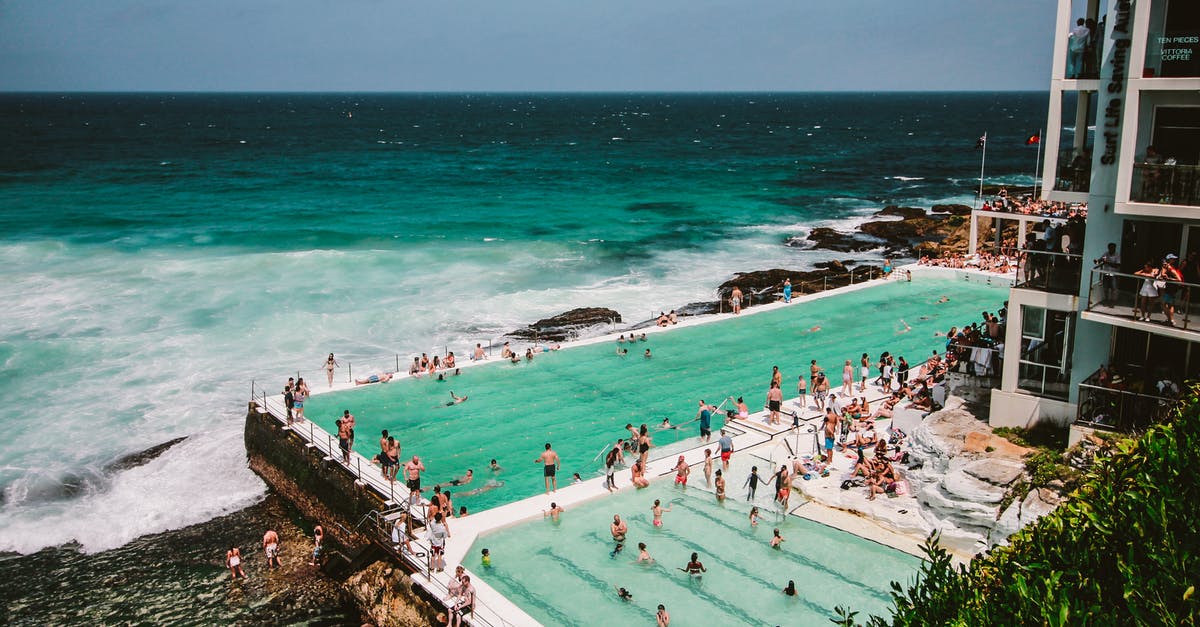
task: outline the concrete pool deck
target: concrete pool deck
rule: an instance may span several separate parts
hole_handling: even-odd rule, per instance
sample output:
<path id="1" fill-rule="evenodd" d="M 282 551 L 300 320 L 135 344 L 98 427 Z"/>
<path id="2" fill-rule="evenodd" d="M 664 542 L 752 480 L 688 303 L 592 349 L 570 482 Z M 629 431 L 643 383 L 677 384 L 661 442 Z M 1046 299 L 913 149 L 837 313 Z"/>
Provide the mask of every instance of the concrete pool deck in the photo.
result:
<path id="1" fill-rule="evenodd" d="M 535 625 L 539 623 L 480 578 L 469 566 L 479 561 L 466 553 L 482 534 L 540 518 L 552 501 L 569 511 L 573 506 L 608 495 L 603 476 L 570 485 L 563 485 L 553 494 L 532 497 L 448 521 L 451 535 L 446 544 L 445 560 L 449 571 L 424 575 L 420 566 L 411 578 L 437 598 L 442 598 L 455 566 L 461 564 L 472 574 L 478 601 L 473 623 L 489 625 Z M 795 398 L 785 399 L 784 411 L 799 411 L 800 433 L 793 433 L 791 416 L 783 416 L 780 425 L 766 424 L 767 411 L 752 411 L 748 418 L 730 420 L 727 426 L 733 433 L 735 459 L 742 455 L 756 455 L 769 460 L 786 437 L 795 436 L 798 450 L 802 441 L 809 440 L 808 452 L 812 450 L 810 426 L 818 425 L 821 414 L 814 405 L 798 409 Z M 788 513 L 842 530 L 919 557 L 919 546 L 925 537 L 915 519 L 911 533 L 882 527 L 864 517 L 810 500 L 790 508 Z M 407 501 L 409 494 L 401 482 L 392 483 L 383 479 L 377 467 L 355 451 L 347 468 L 366 487 L 380 495 L 391 506 Z M 971 270 L 909 265 L 898 269 L 911 271 L 914 277 L 959 278 L 980 283 L 1011 285 L 1012 277 Z M 742 317 L 866 289 L 894 280 L 881 278 L 853 285 L 794 297 L 791 303 L 778 302 L 759 305 L 742 311 Z M 291 429 L 332 460 L 340 459 L 336 438 L 309 421 L 298 421 Z M 798 493 L 812 494 L 817 487 L 836 489 L 847 472 L 845 454 L 836 453 L 834 473 L 807 482 L 793 478 Z M 648 336 L 676 329 L 728 320 L 736 316 L 728 313 L 684 318 L 677 325 L 637 329 Z M 704 449 L 715 446 L 715 440 L 703 444 L 692 435 L 684 446 L 672 445 L 690 466 L 702 465 Z M 646 476 L 655 482 L 674 473 L 676 459 L 674 454 L 647 462 Z M 363 387 L 348 381 L 335 381 L 332 387 L 324 386 L 325 378 L 319 370 L 317 377 L 310 377 L 314 395 Z M 908 432 L 923 419 L 920 412 L 898 409 L 892 423 Z M 257 400 L 280 421 L 284 421 L 282 396 L 263 393 Z M 628 332 L 624 329 L 605 335 L 562 343 L 562 349 L 615 341 L 616 334 Z M 917 502 L 911 495 L 881 501 L 904 501 L 891 508 L 919 518 Z M 854 388 L 855 396 L 865 396 L 874 405 L 890 393 L 871 383 L 863 393 Z M 619 491 L 632 490 L 627 467 L 616 474 Z M 458 362 L 459 369 L 506 361 L 502 359 Z M 420 552 L 429 553 L 427 538 L 420 537 L 412 543 Z M 801 456 L 805 451 L 788 449 L 789 453 Z M 396 373 L 393 380 L 407 378 L 407 374 Z"/>

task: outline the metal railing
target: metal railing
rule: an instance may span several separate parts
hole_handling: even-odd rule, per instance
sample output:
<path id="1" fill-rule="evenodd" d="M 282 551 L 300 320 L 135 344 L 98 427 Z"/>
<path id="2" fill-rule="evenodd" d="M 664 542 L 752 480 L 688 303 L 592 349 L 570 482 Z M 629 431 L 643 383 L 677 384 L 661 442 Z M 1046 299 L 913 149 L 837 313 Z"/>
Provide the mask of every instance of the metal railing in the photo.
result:
<path id="1" fill-rule="evenodd" d="M 1081 154 L 1071 149 L 1060 151 L 1058 155 L 1054 187 L 1056 191 L 1079 192 L 1088 192 L 1090 188 L 1091 166 L 1090 160 L 1084 155 L 1090 154 L 1090 147 L 1086 147 L 1085 152 Z"/>
<path id="2" fill-rule="evenodd" d="M 993 347 L 950 344 L 947 348 L 947 354 L 953 354 L 956 361 L 953 371 L 960 373 L 981 377 L 998 377 L 1002 371 L 1003 357 L 1003 352 Z"/>
<path id="3" fill-rule="evenodd" d="M 351 464 L 344 463 L 341 449 L 336 438 L 307 419 L 289 422 L 287 418 L 287 408 L 280 402 L 276 402 L 252 380 L 251 401 L 306 442 L 306 446 L 311 447 L 323 455 L 325 461 L 334 463 L 339 470 L 351 474 L 357 483 L 373 490 L 391 506 L 388 510 L 370 512 L 355 526 L 357 531 L 366 523 L 372 536 L 381 546 L 391 547 L 391 524 L 387 519 L 388 514 L 403 512 L 408 514 L 416 526 L 424 526 L 425 522 L 407 487 L 384 479 L 381 472 L 368 461 L 365 474 L 362 463 L 365 458 L 351 450 Z M 388 551 L 395 557 L 402 560 L 416 572 L 424 575 L 431 592 L 443 600 L 449 595 L 449 590 L 432 576 L 427 560 L 421 560 L 421 555 L 428 555 L 429 547 L 418 537 L 412 543 L 425 550 L 424 554 L 405 554 L 401 551 Z M 480 608 L 485 608 L 504 626 L 510 625 L 499 613 L 492 610 L 476 597 L 475 608 L 464 620 L 469 624 L 495 627 L 494 623 L 477 614 Z"/>
<path id="4" fill-rule="evenodd" d="M 1135 163 L 1133 167 L 1130 200 L 1136 202 L 1158 204 L 1193 206 L 1200 206 L 1200 165 L 1176 165 Z"/>
<path id="5" fill-rule="evenodd" d="M 1078 293 L 1082 268 L 1082 255 L 1030 250 L 1020 250 L 1016 283 L 1013 287 L 1063 294 L 1074 294 Z"/>
<path id="6" fill-rule="evenodd" d="M 1130 316 L 1136 319 L 1149 317 L 1151 322 L 1166 323 L 1166 307 L 1171 309 L 1174 327 L 1191 330 L 1190 314 L 1194 299 L 1200 298 L 1200 284 L 1177 281 L 1158 281 L 1150 277 L 1111 271 L 1096 268 L 1091 271 L 1086 310 L 1118 316 Z M 1153 296 L 1142 295 L 1150 293 L 1157 294 Z"/>
<path id="7" fill-rule="evenodd" d="M 1109 386 L 1101 385 L 1098 370 L 1080 384 L 1076 424 L 1110 431 L 1127 432 L 1139 431 L 1164 419 L 1179 401 L 1175 398 L 1114 387 L 1110 378 Z M 1148 381 L 1137 381 L 1143 390 Z"/>

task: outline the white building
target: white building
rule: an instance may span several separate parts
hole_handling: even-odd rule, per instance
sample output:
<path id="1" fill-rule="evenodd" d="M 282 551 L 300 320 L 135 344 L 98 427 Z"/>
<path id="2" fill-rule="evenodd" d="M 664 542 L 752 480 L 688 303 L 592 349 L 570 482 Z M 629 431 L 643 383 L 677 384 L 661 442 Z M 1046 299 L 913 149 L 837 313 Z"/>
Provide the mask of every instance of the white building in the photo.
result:
<path id="1" fill-rule="evenodd" d="M 1200 0 L 1059 0 L 1047 129 L 1043 137 L 1046 154 L 1041 198 L 1052 201 L 1087 202 L 1086 236 L 1079 254 L 1029 253 L 1010 296 L 1001 387 L 992 391 L 990 422 L 993 426 L 1029 426 L 1044 419 L 1072 425 L 1072 442 L 1089 428 L 1128 429 L 1147 423 L 1161 407 L 1159 382 L 1167 378 L 1180 385 L 1200 372 L 1200 314 L 1193 305 L 1200 301 L 1200 285 L 1174 284 L 1161 290 L 1175 302 L 1174 327 L 1166 324 L 1160 298 L 1150 309 L 1150 322 L 1134 312 L 1136 295 L 1146 281 L 1134 274 L 1149 260 L 1156 269 L 1168 254 L 1179 255 L 1185 281 L 1200 283 L 1194 262 L 1200 248 Z M 1080 18 L 1096 24 L 1091 44 L 1074 48 L 1071 32 Z M 1118 273 L 1094 268 L 1109 243 L 1116 243 L 1121 260 Z M 1099 369 L 1105 364 L 1122 375 L 1117 385 L 1100 385 Z"/>

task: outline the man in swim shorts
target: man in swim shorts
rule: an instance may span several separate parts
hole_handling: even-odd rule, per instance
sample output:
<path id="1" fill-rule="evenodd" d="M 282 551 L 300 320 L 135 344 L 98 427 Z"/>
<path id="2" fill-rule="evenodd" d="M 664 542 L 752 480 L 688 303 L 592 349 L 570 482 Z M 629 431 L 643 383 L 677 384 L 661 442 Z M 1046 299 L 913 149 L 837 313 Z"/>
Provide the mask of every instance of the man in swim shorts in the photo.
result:
<path id="1" fill-rule="evenodd" d="M 823 423 L 823 430 L 825 438 L 826 463 L 832 463 L 835 443 L 839 418 L 837 414 L 831 408 L 827 408 L 825 417 Z"/>
<path id="2" fill-rule="evenodd" d="M 281 567 L 281 563 L 278 554 L 278 544 L 279 540 L 276 531 L 268 529 L 264 535 L 263 540 L 263 547 L 267 558 L 269 570 L 277 567 Z"/>
<path id="3" fill-rule="evenodd" d="M 721 428 L 719 441 L 720 453 L 723 467 L 727 472 L 729 465 L 729 461 L 734 450 L 732 438 L 728 436 L 725 430 Z"/>
<path id="4" fill-rule="evenodd" d="M 690 466 L 686 463 L 684 455 L 679 455 L 675 469 L 677 474 L 676 475 L 674 483 L 683 487 L 686 487 L 687 481 L 690 474 Z"/>
<path id="5" fill-rule="evenodd" d="M 557 490 L 556 472 L 560 463 L 559 457 L 557 453 L 553 451 L 550 443 L 546 443 L 544 452 L 534 460 L 535 463 L 542 462 L 544 465 L 544 477 L 546 492 L 548 494 L 552 491 L 551 487 L 553 484 L 553 491 Z"/>
<path id="6" fill-rule="evenodd" d="M 420 473 L 426 469 L 418 456 L 414 455 L 412 459 L 405 464 L 406 485 L 410 492 L 410 501 L 418 499 L 421 490 L 420 479 Z"/>

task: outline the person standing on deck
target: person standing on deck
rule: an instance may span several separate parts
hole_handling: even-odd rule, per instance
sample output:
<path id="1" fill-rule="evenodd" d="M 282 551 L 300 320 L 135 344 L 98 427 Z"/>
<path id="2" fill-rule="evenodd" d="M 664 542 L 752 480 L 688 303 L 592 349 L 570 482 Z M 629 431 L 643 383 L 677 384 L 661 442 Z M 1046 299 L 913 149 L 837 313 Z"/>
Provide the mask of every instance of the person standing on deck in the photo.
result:
<path id="1" fill-rule="evenodd" d="M 720 450 L 720 454 L 724 470 L 728 471 L 729 465 L 729 461 L 734 450 L 732 439 L 723 428 L 722 430 L 721 428 L 718 442 Z"/>
<path id="2" fill-rule="evenodd" d="M 337 419 L 335 422 L 337 429 L 337 435 L 343 463 L 348 466 L 350 462 L 350 449 L 351 451 L 350 428 L 342 419 Z"/>
<path id="3" fill-rule="evenodd" d="M 421 490 L 420 477 L 420 473 L 426 469 L 418 456 L 414 455 L 412 459 L 405 464 L 406 485 L 410 493 L 409 500 L 412 502 L 419 500 Z"/>
<path id="4" fill-rule="evenodd" d="M 354 439 L 354 428 L 356 424 L 355 418 L 348 410 L 344 410 L 342 421 L 348 426 L 349 432 L 350 447 L 352 450 Z"/>
<path id="5" fill-rule="evenodd" d="M 340 366 L 335 359 L 333 353 L 330 353 L 323 365 L 324 368 L 327 374 L 328 386 L 332 389 L 332 385 L 334 376 L 334 369 Z"/>
<path id="6" fill-rule="evenodd" d="M 287 415 L 287 423 L 290 427 L 293 423 L 295 413 L 294 398 L 294 393 L 295 387 L 294 378 L 289 377 L 286 385 L 283 391 L 283 398 Z"/>
<path id="7" fill-rule="evenodd" d="M 828 464 L 832 463 L 835 443 L 836 439 L 839 417 L 831 408 L 827 408 L 825 417 L 823 423 L 823 429 L 825 438 L 826 462 Z"/>
<path id="8" fill-rule="evenodd" d="M 859 389 L 860 393 L 866 390 L 866 383 L 870 373 L 870 360 L 867 353 L 863 353 L 860 362 L 860 369 L 861 379 Z"/>
<path id="9" fill-rule="evenodd" d="M 790 283 L 790 279 L 785 279 L 783 287 L 783 295 L 785 303 L 790 303 L 792 298 L 792 284 Z"/>
<path id="10" fill-rule="evenodd" d="M 559 467 L 560 461 L 558 454 L 554 452 L 550 443 L 546 443 L 544 452 L 535 459 L 534 463 L 540 462 L 544 464 L 544 477 L 546 493 L 549 494 L 552 490 L 553 485 L 553 491 L 557 490 L 556 472 Z"/>
<path id="11" fill-rule="evenodd" d="M 767 396 L 767 405 L 770 413 L 769 416 L 770 424 L 775 425 L 781 424 L 780 417 L 780 412 L 782 400 L 782 392 L 778 384 L 773 382 Z"/>
<path id="12" fill-rule="evenodd" d="M 735 315 L 740 314 L 743 296 L 743 294 L 739 287 L 734 286 L 731 293 L 730 302 L 732 311 Z"/>
<path id="13" fill-rule="evenodd" d="M 293 393 L 293 405 L 295 409 L 295 418 L 298 420 L 304 420 L 304 410 L 303 412 L 304 403 L 307 399 L 310 393 L 309 388 L 302 378 L 298 378 Z"/>
<path id="14" fill-rule="evenodd" d="M 711 421 L 712 413 L 716 408 L 709 405 L 703 400 L 699 400 L 699 408 L 697 416 L 699 423 L 700 440 L 702 444 L 710 441 L 711 437 Z"/>

